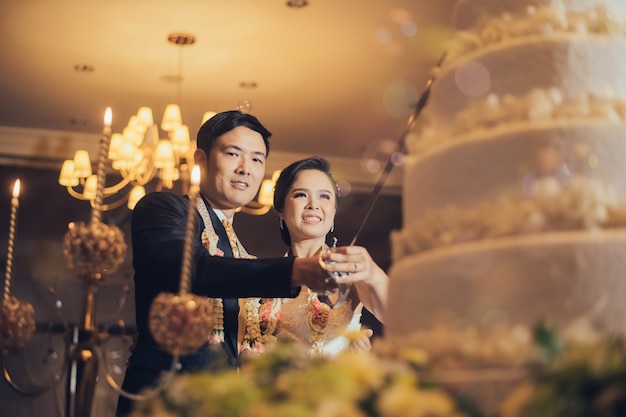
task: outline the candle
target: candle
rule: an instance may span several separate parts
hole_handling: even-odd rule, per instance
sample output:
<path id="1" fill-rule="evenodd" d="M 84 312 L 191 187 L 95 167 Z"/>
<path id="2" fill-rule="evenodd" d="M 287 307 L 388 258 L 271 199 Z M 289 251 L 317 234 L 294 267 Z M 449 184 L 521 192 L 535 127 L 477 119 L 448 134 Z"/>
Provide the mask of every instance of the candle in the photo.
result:
<path id="1" fill-rule="evenodd" d="M 109 136 L 111 135 L 112 115 L 112 110 L 109 106 L 105 111 L 104 120 L 103 135 L 105 136 Z"/>
<path id="2" fill-rule="evenodd" d="M 104 117 L 104 125 L 100 142 L 100 149 L 97 168 L 97 182 L 96 195 L 93 203 L 91 221 L 94 222 L 99 222 L 101 219 L 102 204 L 104 195 L 104 189 L 106 176 L 105 171 L 105 166 L 108 155 L 108 151 L 111 134 L 112 112 L 111 108 L 107 107 Z"/>
<path id="3" fill-rule="evenodd" d="M 5 277 L 3 299 L 4 301 L 8 300 L 12 268 L 14 243 L 17 212 L 19 205 L 20 181 L 18 178 L 14 184 L 11 202 L 11 209 L 9 229 L 8 246 L 7 256 Z"/>
<path id="4" fill-rule="evenodd" d="M 196 206 L 200 191 L 199 182 L 200 184 L 200 169 L 198 165 L 194 165 L 191 174 L 191 183 L 190 190 L 188 195 L 190 200 L 187 216 L 186 232 L 184 244 L 183 257 L 181 272 L 181 276 L 180 293 L 187 293 L 190 288 L 191 262 L 192 252 L 192 247 L 195 223 L 196 215 Z"/>

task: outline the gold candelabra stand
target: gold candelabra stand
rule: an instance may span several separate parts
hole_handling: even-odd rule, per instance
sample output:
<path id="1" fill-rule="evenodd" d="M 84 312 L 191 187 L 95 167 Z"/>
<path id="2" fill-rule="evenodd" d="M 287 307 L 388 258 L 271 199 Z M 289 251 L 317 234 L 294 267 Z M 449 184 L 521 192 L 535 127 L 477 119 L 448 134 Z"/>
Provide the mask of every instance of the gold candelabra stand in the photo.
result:
<path id="1" fill-rule="evenodd" d="M 74 326 L 66 326 L 64 360 L 59 370 L 47 384 L 25 387 L 14 380 L 7 365 L 9 355 L 20 353 L 35 332 L 34 309 L 29 303 L 22 303 L 14 297 L 10 296 L 10 283 L 12 267 L 12 259 L 19 192 L 14 190 L 10 223 L 9 242 L 2 309 L 0 318 L 1 348 L 3 375 L 11 388 L 22 395 L 34 396 L 50 390 L 66 375 L 66 394 L 65 417 L 83 417 L 91 414 L 101 355 L 100 347 L 104 339 L 96 326 L 96 301 L 98 285 L 105 276 L 114 273 L 123 262 L 125 257 L 127 248 L 123 234 L 117 226 L 111 226 L 101 222 L 102 201 L 104 192 L 105 166 L 110 137 L 111 113 L 110 107 L 105 114 L 105 125 L 100 143 L 100 150 L 96 180 L 96 194 L 89 222 L 70 223 L 63 242 L 63 252 L 68 266 L 84 284 L 83 304 L 80 318 Z M 19 191 L 19 180 L 15 185 Z"/>
<path id="2" fill-rule="evenodd" d="M 99 284 L 109 275 L 115 273 L 124 260 L 127 250 L 123 232 L 116 225 L 108 225 L 101 221 L 105 190 L 105 171 L 110 139 L 111 111 L 107 109 L 103 134 L 101 139 L 96 180 L 96 193 L 93 199 L 91 217 L 88 222 L 70 223 L 63 241 L 63 252 L 67 265 L 83 283 L 82 308 L 79 319 L 73 326 L 64 325 L 65 353 L 63 363 L 47 384 L 25 387 L 15 381 L 7 365 L 9 356 L 20 353 L 29 342 L 35 332 L 34 309 L 31 304 L 21 302 L 10 294 L 10 285 L 19 191 L 19 179 L 13 192 L 9 237 L 9 245 L 0 320 L 0 353 L 4 378 L 12 389 L 23 396 L 35 396 L 51 390 L 66 376 L 65 417 L 89 417 L 92 411 L 100 365 L 104 362 L 107 383 L 120 394 L 135 400 L 144 399 L 156 394 L 168 384 L 177 369 L 179 356 L 193 352 L 206 342 L 212 330 L 212 317 L 211 306 L 207 299 L 188 293 L 190 277 L 192 244 L 196 203 L 199 199 L 199 168 L 195 167 L 191 176 L 190 203 L 181 274 L 180 294 L 163 293 L 154 301 L 150 315 L 150 329 L 161 347 L 173 355 L 171 368 L 159 386 L 146 393 L 138 394 L 125 392 L 115 380 L 108 368 L 106 343 L 109 339 L 109 331 L 99 331 L 96 319 L 96 303 Z M 180 326 L 176 319 L 188 325 Z M 57 314 L 61 302 L 57 300 Z"/>

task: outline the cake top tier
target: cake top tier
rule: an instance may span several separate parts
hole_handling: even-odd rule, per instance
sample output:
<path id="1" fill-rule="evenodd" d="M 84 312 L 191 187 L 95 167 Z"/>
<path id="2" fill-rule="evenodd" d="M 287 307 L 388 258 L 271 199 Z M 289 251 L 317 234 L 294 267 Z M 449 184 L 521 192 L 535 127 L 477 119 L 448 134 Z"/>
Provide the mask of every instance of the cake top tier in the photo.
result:
<path id="1" fill-rule="evenodd" d="M 456 5 L 453 14 L 453 21 L 455 26 L 459 29 L 465 30 L 477 24 L 481 19 L 500 16 L 504 13 L 508 13 L 513 15 L 517 14 L 526 13 L 527 8 L 530 6 L 538 7 L 547 6 L 559 7 L 569 11 L 581 11 L 588 10 L 592 7 L 598 5 L 604 5 L 619 16 L 626 18 L 626 0 L 459 0 Z"/>

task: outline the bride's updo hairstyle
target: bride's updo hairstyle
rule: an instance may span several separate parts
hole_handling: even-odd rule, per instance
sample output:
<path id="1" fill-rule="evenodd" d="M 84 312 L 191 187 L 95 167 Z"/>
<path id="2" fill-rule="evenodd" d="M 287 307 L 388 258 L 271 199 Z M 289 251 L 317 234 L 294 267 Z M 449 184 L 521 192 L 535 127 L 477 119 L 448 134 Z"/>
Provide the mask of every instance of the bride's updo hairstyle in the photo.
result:
<path id="1" fill-rule="evenodd" d="M 333 185 L 335 192 L 335 201 L 337 206 L 338 199 L 340 195 L 338 186 L 333 176 L 330 171 L 330 164 L 324 157 L 315 156 L 294 162 L 284 169 L 282 171 L 275 185 L 273 200 L 274 209 L 278 212 L 282 212 L 284 208 L 284 204 L 289 190 L 301 171 L 306 170 L 317 170 L 326 174 Z M 286 224 L 282 223 L 280 229 L 281 238 L 287 246 L 291 246 L 291 238 Z"/>

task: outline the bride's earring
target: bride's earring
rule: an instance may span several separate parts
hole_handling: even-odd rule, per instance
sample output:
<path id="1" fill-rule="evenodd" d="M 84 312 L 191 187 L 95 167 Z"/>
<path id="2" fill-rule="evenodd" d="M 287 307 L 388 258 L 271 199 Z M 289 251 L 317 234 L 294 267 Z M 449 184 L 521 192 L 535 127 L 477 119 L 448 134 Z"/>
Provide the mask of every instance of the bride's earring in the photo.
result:
<path id="1" fill-rule="evenodd" d="M 279 226 L 282 231 L 284 228 L 283 218 L 281 217 L 279 217 Z"/>
<path id="2" fill-rule="evenodd" d="M 331 233 L 334 232 L 334 223 L 333 223 L 330 230 Z"/>

